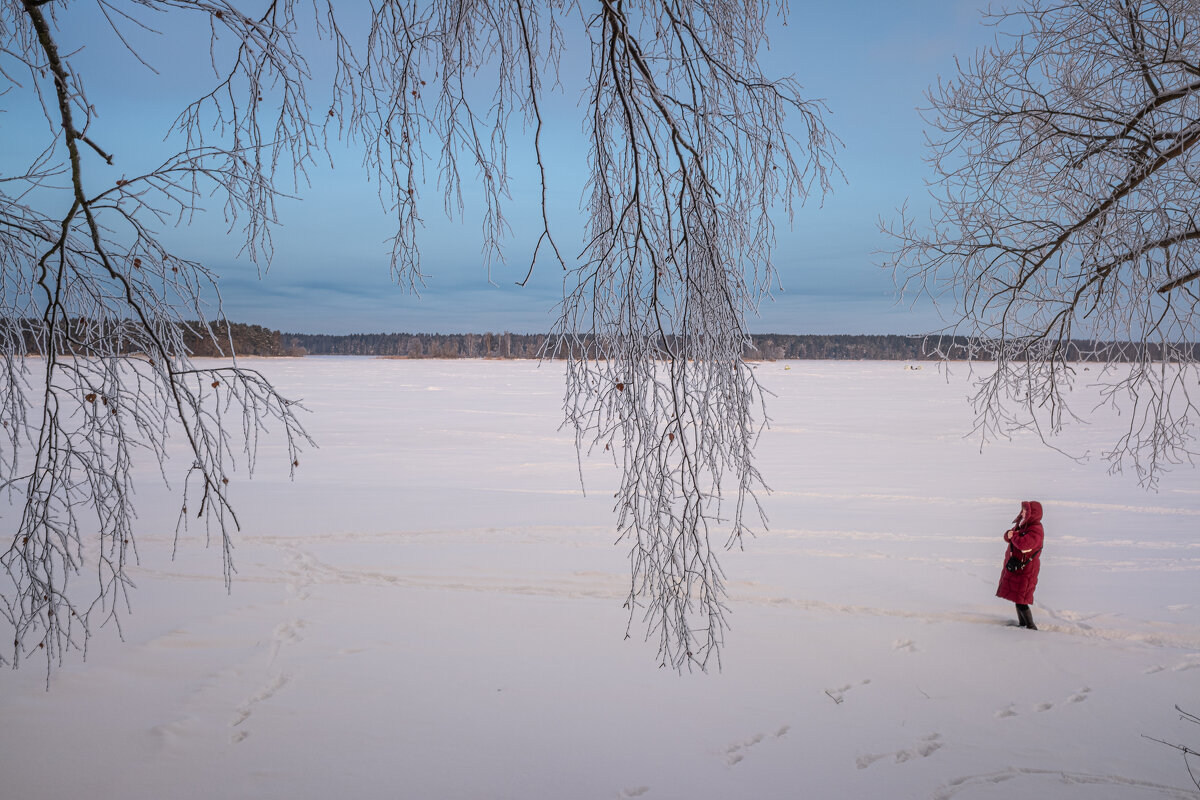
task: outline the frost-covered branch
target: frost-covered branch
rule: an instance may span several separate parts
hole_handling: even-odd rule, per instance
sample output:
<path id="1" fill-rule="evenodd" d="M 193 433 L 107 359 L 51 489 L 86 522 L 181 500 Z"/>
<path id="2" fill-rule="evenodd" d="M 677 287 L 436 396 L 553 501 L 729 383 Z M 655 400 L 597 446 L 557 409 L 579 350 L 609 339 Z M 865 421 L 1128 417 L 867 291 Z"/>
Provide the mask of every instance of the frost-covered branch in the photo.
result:
<path id="1" fill-rule="evenodd" d="M 1185 768 L 1191 781 L 1200 790 L 1200 775 L 1193 766 L 1193 759 L 1200 759 L 1200 752 L 1191 747 L 1144 735 L 1145 738 L 1173 749 L 1181 753 L 1183 757 Z M 1184 710 L 1176 704 L 1175 709 L 1179 714 L 1181 720 L 1200 725 L 1200 717 Z"/>
<path id="2" fill-rule="evenodd" d="M 1195 454 L 1200 318 L 1195 280 L 1200 253 L 1200 182 L 1200 6 L 1190 0 L 1032 0 L 991 19 L 999 31 L 996 45 L 959 65 L 958 75 L 931 91 L 933 210 L 927 222 L 905 215 L 890 229 L 897 247 L 889 262 L 908 293 L 940 299 L 951 321 L 943 334 L 976 337 L 997 364 L 977 385 L 978 427 L 987 437 L 1030 426 L 1049 439 L 1076 418 L 1068 393 L 1079 378 L 1068 358 L 1072 338 L 1114 343 L 1095 353 L 1107 367 L 1090 379 L 1100 385 L 1105 401 L 1127 419 L 1126 432 L 1103 453 L 1114 471 L 1130 465 L 1147 487 L 1170 465 L 1190 462 Z"/>
<path id="3" fill-rule="evenodd" d="M 741 356 L 748 339 L 746 319 L 772 284 L 773 214 L 815 190 L 828 190 L 837 141 L 824 126 L 821 105 L 803 100 L 794 82 L 762 78 L 755 56 L 765 39 L 767 9 L 759 4 L 670 2 L 647 4 L 604 0 L 589 21 L 592 57 L 588 105 L 590 218 L 584 263 L 570 274 L 554 347 L 568 356 L 567 414 L 581 445 L 617 450 L 623 471 L 616 503 L 620 536 L 629 543 L 632 573 L 627 602 L 632 620 L 643 616 L 665 666 L 704 668 L 717 659 L 726 628 L 724 576 L 717 557 L 720 547 L 735 545 L 763 517 L 756 494 L 765 487 L 753 461 L 753 444 L 766 418 L 762 390 Z"/>
<path id="4" fill-rule="evenodd" d="M 298 463 L 298 448 L 308 440 L 294 413 L 296 408 L 255 371 L 239 367 L 199 368 L 190 362 L 183 337 L 190 332 L 211 338 L 207 300 L 218 297 L 214 278 L 201 264 L 175 256 L 159 240 L 155 226 L 194 207 L 201 192 L 223 191 L 227 206 L 250 217 L 247 242 L 261 241 L 275 192 L 255 147 L 206 145 L 198 139 L 169 161 L 138 176 L 99 186 L 86 179 L 88 158 L 111 165 L 120 149 L 99 143 L 87 134 L 93 113 L 80 79 L 58 47 L 52 3 L 4 2 L 0 16 L 6 54 L 22 63 L 41 98 L 52 139 L 25 174 L 0 182 L 0 338 L 3 373 L 0 377 L 0 488 L 16 515 L 0 558 L 5 577 L 0 585 L 0 612 L 12 628 L 12 651 L 0 660 L 16 666 L 29 655 L 43 655 L 48 671 L 71 649 L 85 650 L 93 631 L 109 622 L 119 628 L 131 584 L 127 569 L 134 556 L 133 453 L 147 448 L 163 469 L 170 435 L 182 436 L 191 452 L 180 529 L 191 495 L 192 512 L 221 543 L 227 581 L 232 573 L 231 535 L 237 524 L 226 489 L 238 463 L 252 472 L 259 434 L 270 428 L 285 440 L 291 464 Z M 95 573 L 91 589 L 77 585 L 83 570 Z M 295 71 L 295 59 L 282 65 Z"/>
<path id="5" fill-rule="evenodd" d="M 292 404 L 252 369 L 201 369 L 189 359 L 184 333 L 213 337 L 211 323 L 223 323 L 216 276 L 202 264 L 168 249 L 160 231 L 219 207 L 250 262 L 270 264 L 280 199 L 302 194 L 308 171 L 337 137 L 360 146 L 365 172 L 394 221 L 390 266 L 398 283 L 415 291 L 424 283 L 419 237 L 429 189 L 440 193 L 439 212 L 458 217 L 473 203 L 479 210 L 485 263 L 504 259 L 511 185 L 510 148 L 519 137 L 536 166 L 542 218 L 528 261 L 563 269 L 567 282 L 552 350 L 569 355 L 566 410 L 583 450 L 599 444 L 619 450 L 624 471 L 617 504 L 618 531 L 631 545 L 630 619 L 643 612 L 666 665 L 705 667 L 717 657 L 726 624 L 719 546 L 739 543 L 754 521 L 762 481 L 752 462 L 752 443 L 766 420 L 761 389 L 740 357 L 747 342 L 746 319 L 772 284 L 775 216 L 830 185 L 837 141 L 825 127 L 821 103 L 803 99 L 793 80 L 764 78 L 757 62 L 774 9 L 770 3 L 685 0 L 386 0 L 368 6 L 292 0 L 79 0 L 0 0 L 0 79 L 40 101 L 46 124 L 46 149 L 19 175 L 0 175 L 0 340 L 2 344 L 0 484 L 23 517 L 2 559 L 11 583 L 0 588 L 15 641 L 12 662 L 44 648 L 49 666 L 117 612 L 130 584 L 125 569 L 133 549 L 132 448 L 149 448 L 164 474 L 168 438 L 181 435 L 190 451 L 180 521 L 200 516 L 221 540 L 228 580 L 234 513 L 226 492 L 236 464 L 253 467 L 257 439 L 266 429 L 285 440 L 293 467 L 305 437 Z M 167 14 L 182 17 L 205 38 L 212 85 L 184 104 L 168 133 L 179 152 L 158 164 L 143 164 L 123 141 L 107 141 L 73 60 L 91 37 L 110 36 L 150 69 L 137 45 Z M 588 173 L 582 258 L 568 258 L 547 199 L 551 182 L 544 91 L 557 83 L 566 42 L 591 48 L 583 103 Z M 82 601 L 66 584 L 85 566 L 100 565 L 95 600 Z M 58 23 L 86 6 L 107 24 L 83 32 Z"/>

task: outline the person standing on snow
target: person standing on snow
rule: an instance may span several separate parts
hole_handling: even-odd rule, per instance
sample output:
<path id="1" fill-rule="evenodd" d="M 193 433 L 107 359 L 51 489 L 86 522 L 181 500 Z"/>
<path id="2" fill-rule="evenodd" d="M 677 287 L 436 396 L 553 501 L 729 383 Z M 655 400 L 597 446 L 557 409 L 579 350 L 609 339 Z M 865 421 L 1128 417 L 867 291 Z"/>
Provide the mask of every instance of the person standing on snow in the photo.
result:
<path id="1" fill-rule="evenodd" d="M 1015 602 L 1019 625 L 1032 630 L 1037 630 L 1030 609 L 1037 584 L 1044 533 L 1041 522 L 1043 512 L 1041 504 L 1036 501 L 1023 501 L 1020 514 L 1014 521 L 1014 526 L 1005 532 L 1004 538 L 1008 545 L 1005 558 L 1005 564 L 996 594 L 999 598 Z"/>

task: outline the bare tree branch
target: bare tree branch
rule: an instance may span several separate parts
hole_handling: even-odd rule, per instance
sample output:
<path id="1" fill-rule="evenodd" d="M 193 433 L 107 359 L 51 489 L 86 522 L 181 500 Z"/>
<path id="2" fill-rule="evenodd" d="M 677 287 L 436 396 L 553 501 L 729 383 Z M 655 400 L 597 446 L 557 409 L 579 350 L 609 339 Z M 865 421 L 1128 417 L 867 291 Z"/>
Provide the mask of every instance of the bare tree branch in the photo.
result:
<path id="1" fill-rule="evenodd" d="M 666 665 L 704 668 L 718 660 L 727 614 L 719 547 L 742 543 L 764 487 L 751 457 L 754 440 L 766 420 L 762 390 L 742 360 L 747 318 L 773 283 L 774 214 L 830 188 L 838 140 L 825 127 L 821 103 L 803 99 L 794 81 L 764 78 L 755 58 L 765 43 L 771 4 L 728 0 L 545 0 L 386 0 L 339 16 L 332 1 L 92 0 L 110 35 L 150 69 L 135 44 L 165 12 L 203 23 L 214 82 L 179 113 L 169 133 L 179 152 L 149 167 L 89 127 L 94 113 L 54 15 L 69 6 L 52 0 L 0 0 L 0 49 L 23 66 L 48 122 L 47 150 L 21 175 L 0 176 L 0 342 L 2 349 L 0 483 L 23 518 L 1 561 L 12 585 L 0 587 L 6 618 L 15 630 L 12 662 L 44 648 L 48 668 L 127 603 L 127 562 L 134 555 L 131 449 L 150 448 L 163 471 L 168 438 L 182 433 L 194 459 L 183 480 L 179 531 L 198 514 L 220 540 L 229 581 L 235 516 L 226 491 L 238 463 L 253 469 L 258 438 L 269 427 L 286 440 L 292 467 L 306 438 L 293 404 L 253 370 L 200 368 L 189 359 L 184 333 L 213 336 L 210 322 L 223 322 L 216 279 L 201 263 L 173 254 L 158 232 L 218 203 L 252 263 L 271 263 L 278 200 L 302 193 L 308 171 L 336 136 L 362 147 L 364 168 L 395 223 L 390 266 L 398 283 L 416 292 L 425 282 L 418 241 L 429 187 L 441 192 L 441 212 L 457 217 L 472 202 L 482 210 L 482 249 L 487 266 L 503 259 L 508 227 L 510 134 L 527 130 L 540 191 L 541 226 L 528 258 L 531 272 L 545 246 L 565 272 L 564 298 L 549 349 L 569 356 L 565 410 L 583 452 L 603 443 L 625 470 L 616 505 L 619 536 L 631 545 L 630 621 L 641 613 Z M 565 259 L 550 209 L 543 82 L 557 83 L 566 23 L 575 24 L 592 57 L 583 108 L 588 143 L 587 225 L 580 259 Z M 98 565 L 98 589 L 84 601 L 66 582 L 86 565 Z M 84 164 L 122 164 L 130 177 L 98 182 Z M 314 101 L 313 74 L 330 74 L 328 100 Z M 321 71 L 309 66 L 319 51 L 328 57 Z M 315 33 L 325 49 L 302 46 Z"/>
<path id="2" fill-rule="evenodd" d="M 752 459 L 753 443 L 766 419 L 761 388 L 740 357 L 748 339 L 745 318 L 772 283 L 773 207 L 805 196 L 810 189 L 828 190 L 837 141 L 823 125 L 821 105 L 802 100 L 793 82 L 762 79 L 753 57 L 765 35 L 764 9 L 743 4 L 666 2 L 649 4 L 604 0 L 591 19 L 592 67 L 588 107 L 591 154 L 589 239 L 583 264 L 571 273 L 553 347 L 569 357 L 566 411 L 582 449 L 601 445 L 621 459 L 623 478 L 616 500 L 619 534 L 629 544 L 632 573 L 627 603 L 632 621 L 641 615 L 665 665 L 702 669 L 717 660 L 726 628 L 724 574 L 717 558 L 720 546 L 738 545 L 754 523 L 747 511 L 765 522 L 757 496 L 765 488 Z M 783 120 L 789 113 L 797 116 L 806 138 L 794 140 Z"/>
<path id="3" fill-rule="evenodd" d="M 999 32 L 996 45 L 960 66 L 956 78 L 931 90 L 933 211 L 924 225 L 905 213 L 889 230 L 897 247 L 888 261 L 906 292 L 940 299 L 952 321 L 940 334 L 974 337 L 980 356 L 997 363 L 976 386 L 977 431 L 986 438 L 1029 427 L 1048 439 L 1077 418 L 1067 397 L 1078 376 L 1069 360 L 1071 339 L 1097 341 L 1095 357 L 1106 365 L 1098 377 L 1105 403 L 1124 415 L 1127 429 L 1103 454 L 1114 471 L 1131 465 L 1144 485 L 1152 487 L 1163 470 L 1194 458 L 1200 296 L 1187 287 L 1198 276 L 1200 175 L 1195 145 L 1200 141 L 1200 11 L 1191 0 L 1027 0 L 1016 10 L 991 17 Z"/>
<path id="4" fill-rule="evenodd" d="M 1200 757 L 1200 752 L 1188 746 L 1170 742 L 1159 738 L 1143 735 L 1148 740 L 1161 744 L 1178 751 L 1183 755 L 1184 764 L 1190 778 L 1195 786 L 1200 790 L 1200 777 L 1193 768 L 1191 757 Z M 1181 720 L 1200 725 L 1200 717 L 1184 710 L 1176 704 L 1175 709 L 1179 714 Z"/>

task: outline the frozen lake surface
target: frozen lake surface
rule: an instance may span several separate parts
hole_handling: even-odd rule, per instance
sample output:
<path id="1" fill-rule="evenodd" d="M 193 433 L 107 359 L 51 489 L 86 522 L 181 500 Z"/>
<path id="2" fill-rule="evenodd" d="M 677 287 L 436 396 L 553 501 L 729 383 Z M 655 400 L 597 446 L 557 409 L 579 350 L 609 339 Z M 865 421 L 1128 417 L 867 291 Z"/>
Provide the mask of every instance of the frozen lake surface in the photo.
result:
<path id="1" fill-rule="evenodd" d="M 242 522 L 232 595 L 222 585 L 219 549 L 190 534 L 170 559 L 178 500 L 156 482 L 156 469 L 140 470 L 137 585 L 121 642 L 110 628 L 94 637 L 86 664 L 76 657 L 55 673 L 48 693 L 37 662 L 0 675 L 0 796 L 16 798 L 864 798 L 1130 800 L 1197 797 L 1179 754 L 1141 735 L 1200 746 L 1200 727 L 1179 721 L 1173 705 L 1200 713 L 1200 483 L 1196 469 L 1170 473 L 1154 494 L 1094 463 L 1076 463 L 1026 437 L 985 447 L 963 437 L 971 423 L 965 376 L 906 370 L 904 363 L 778 362 L 759 365 L 773 423 L 758 447 L 771 529 L 723 557 L 733 609 L 721 673 L 681 675 L 657 669 L 653 645 L 625 635 L 626 547 L 613 542 L 615 467 L 598 457 L 582 462 L 587 494 L 581 493 L 572 433 L 559 428 L 563 373 L 557 364 L 310 358 L 248 362 L 313 411 L 304 420 L 321 449 L 304 453 L 296 480 L 289 483 L 281 449 L 263 452 L 253 481 L 237 475 L 232 494 Z M 1034 612 L 1038 633 L 1011 627 L 1012 605 L 993 597 L 1005 547 L 1000 537 L 1025 498 L 1043 502 L 1047 536 Z M 1115 436 L 1111 421 L 1072 435 L 1070 446 L 1097 451 Z M 176 480 L 187 466 L 181 457 L 167 467 Z"/>

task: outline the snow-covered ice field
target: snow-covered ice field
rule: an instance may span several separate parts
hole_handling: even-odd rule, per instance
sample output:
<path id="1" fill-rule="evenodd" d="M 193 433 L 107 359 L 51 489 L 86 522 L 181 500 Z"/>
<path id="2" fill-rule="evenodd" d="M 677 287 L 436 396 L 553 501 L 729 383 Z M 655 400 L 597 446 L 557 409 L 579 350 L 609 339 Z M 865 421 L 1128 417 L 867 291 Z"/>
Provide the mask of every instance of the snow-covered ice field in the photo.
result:
<path id="1" fill-rule="evenodd" d="M 657 668 L 653 645 L 625 634 L 626 548 L 613 543 L 614 466 L 598 457 L 583 462 L 587 496 L 580 491 L 572 434 L 559 428 L 562 368 L 525 363 L 310 358 L 250 362 L 313 412 L 304 419 L 321 448 L 305 453 L 294 484 L 265 451 L 254 479 L 233 481 L 241 522 L 232 595 L 223 590 L 219 552 L 193 533 L 170 560 L 177 501 L 144 468 L 139 485 L 139 567 L 122 643 L 111 628 L 94 637 L 86 664 L 75 657 L 53 675 L 48 692 L 37 661 L 0 675 L 0 798 L 864 798 L 1126 800 L 1197 797 L 1179 754 L 1141 735 L 1200 746 L 1200 727 L 1179 721 L 1174 704 L 1200 713 L 1200 483 L 1196 469 L 1171 473 L 1155 495 L 1093 463 L 1078 465 L 1027 437 L 986 447 L 962 438 L 971 425 L 964 378 L 892 363 L 776 362 L 758 366 L 774 423 L 758 447 L 771 529 L 725 556 L 733 614 L 721 672 L 681 675 Z M 1000 537 L 1024 498 L 1044 503 L 1047 536 L 1034 612 L 1038 633 L 1011 627 L 1012 605 L 993 597 L 1005 547 Z M 1111 440 L 1110 422 L 1071 440 Z"/>

